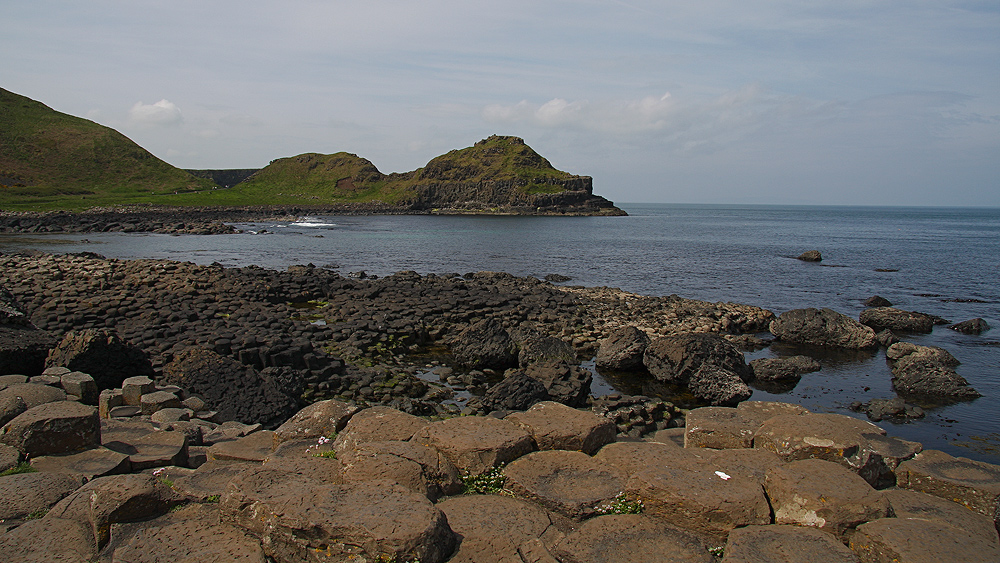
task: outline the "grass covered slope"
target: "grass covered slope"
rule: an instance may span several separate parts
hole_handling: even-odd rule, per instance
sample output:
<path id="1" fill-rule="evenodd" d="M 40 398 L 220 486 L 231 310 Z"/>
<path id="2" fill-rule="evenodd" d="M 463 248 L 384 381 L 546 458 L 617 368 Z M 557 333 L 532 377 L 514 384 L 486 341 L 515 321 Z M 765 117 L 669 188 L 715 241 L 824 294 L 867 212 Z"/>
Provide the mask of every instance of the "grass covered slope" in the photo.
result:
<path id="1" fill-rule="evenodd" d="M 58 112 L 34 100 L 0 89 L 0 207 L 7 209 L 75 209 L 104 205 L 157 201 L 161 195 L 212 188 L 211 181 L 199 179 L 162 161 L 118 132 L 90 121 Z"/>

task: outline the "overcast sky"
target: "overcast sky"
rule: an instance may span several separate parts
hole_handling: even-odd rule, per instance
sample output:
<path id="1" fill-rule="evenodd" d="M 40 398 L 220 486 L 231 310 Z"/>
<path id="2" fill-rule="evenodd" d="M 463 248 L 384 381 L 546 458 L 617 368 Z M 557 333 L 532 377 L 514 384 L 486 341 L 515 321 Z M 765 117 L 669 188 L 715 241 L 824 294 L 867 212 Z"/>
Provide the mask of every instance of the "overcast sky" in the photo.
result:
<path id="1" fill-rule="evenodd" d="M 0 0 L 0 87 L 36 99 L 53 108 L 116 128 L 167 162 L 183 168 L 258 168 L 276 158 L 308 152 L 352 152 L 369 159 L 383 172 L 406 172 L 449 150 L 468 146 L 492 134 L 518 135 L 559 169 L 594 177 L 595 192 L 618 202 L 926 205 L 1000 206 L 1000 3 L 995 0 L 687 0 L 559 0 L 285 1 Z"/>

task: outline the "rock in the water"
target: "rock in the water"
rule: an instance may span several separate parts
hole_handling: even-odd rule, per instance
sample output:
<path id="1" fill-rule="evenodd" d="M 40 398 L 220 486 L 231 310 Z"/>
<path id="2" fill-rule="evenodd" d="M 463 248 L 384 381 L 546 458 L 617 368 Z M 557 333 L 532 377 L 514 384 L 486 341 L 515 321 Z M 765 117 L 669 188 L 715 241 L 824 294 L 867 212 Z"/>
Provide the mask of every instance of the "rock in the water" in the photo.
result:
<path id="1" fill-rule="evenodd" d="M 28 457 L 65 454 L 100 446 L 100 425 L 97 409 L 74 401 L 59 401 L 43 404 L 29 409 L 8 422 L 0 431 L 0 442 L 15 448 Z"/>
<path id="2" fill-rule="evenodd" d="M 891 307 L 892 303 L 888 300 L 878 295 L 875 295 L 870 297 L 863 302 L 866 307 Z"/>
<path id="3" fill-rule="evenodd" d="M 992 519 L 1000 526 L 1000 466 L 960 457 L 956 458 L 946 453 L 936 450 L 925 450 L 910 460 L 901 463 L 897 469 L 897 483 L 899 487 L 930 494 L 959 503 Z"/>
<path id="4" fill-rule="evenodd" d="M 726 406 L 734 406 L 743 401 L 750 398 L 752 391 L 742 378 L 734 372 L 718 366 L 709 364 L 702 367 L 692 375 L 688 381 L 688 388 L 696 397 L 708 401 L 711 405 Z"/>
<path id="5" fill-rule="evenodd" d="M 935 323 L 935 318 L 926 314 L 902 310 L 890 307 L 874 307 L 862 311 L 859 318 L 861 323 L 870 327 L 877 332 L 888 329 L 897 332 L 920 333 L 930 333 Z"/>
<path id="6" fill-rule="evenodd" d="M 501 322 L 495 319 L 485 319 L 474 324 L 460 333 L 451 344 L 451 348 L 457 362 L 471 369 L 482 369 L 486 368 L 501 370 L 513 367 L 517 364 L 517 354 L 515 345 L 509 334 L 504 328 Z"/>
<path id="7" fill-rule="evenodd" d="M 964 334 L 978 335 L 990 329 L 989 324 L 981 318 L 974 318 L 949 326 L 948 328 Z"/>
<path id="8" fill-rule="evenodd" d="M 46 361 L 46 367 L 58 366 L 89 374 L 93 377 L 99 388 L 104 389 L 120 387 L 126 378 L 136 376 L 153 376 L 154 372 L 148 354 L 136 347 L 122 340 L 116 332 L 103 329 L 87 329 L 80 331 L 70 331 L 50 353 Z"/>
<path id="9" fill-rule="evenodd" d="M 486 411 L 507 410 L 525 410 L 537 403 L 550 399 L 546 386 L 536 379 L 529 376 L 522 370 L 508 370 L 503 380 L 489 388 L 483 396 L 481 400 L 483 406 Z"/>
<path id="10" fill-rule="evenodd" d="M 873 399 L 865 403 L 859 403 L 850 405 L 852 410 L 865 412 L 869 419 L 875 421 L 879 421 L 887 419 L 896 420 L 923 418 L 925 415 L 924 411 L 920 407 L 906 404 L 903 399 L 898 397 L 891 399 Z"/>
<path id="11" fill-rule="evenodd" d="M 744 381 L 750 378 L 751 372 L 745 361 L 743 353 L 733 344 L 718 335 L 708 334 L 688 333 L 658 338 L 652 341 L 645 351 L 643 363 L 653 376 L 662 381 L 685 384 L 705 365 L 712 365 L 733 373 Z"/>
<path id="12" fill-rule="evenodd" d="M 818 371 L 822 368 L 819 362 L 807 356 L 801 355 L 773 358 L 761 358 L 753 360 L 749 364 L 753 372 L 755 380 L 768 382 L 773 381 L 779 381 L 798 380 L 803 374 Z"/>
<path id="13" fill-rule="evenodd" d="M 520 343 L 520 350 L 518 356 L 518 363 L 522 368 L 537 362 L 563 362 L 572 363 L 576 361 L 576 353 L 572 347 L 564 341 L 558 338 L 550 336 L 531 336 Z"/>
<path id="14" fill-rule="evenodd" d="M 808 308 L 787 311 L 770 323 L 769 331 L 780 340 L 793 343 L 839 347 L 853 349 L 866 349 L 876 347 L 877 341 L 873 330 L 849 317 L 827 308 L 821 309 Z"/>
<path id="15" fill-rule="evenodd" d="M 525 372 L 528 376 L 541 382 L 548 394 L 549 399 L 572 407 L 581 407 L 586 406 L 590 393 L 593 377 L 590 371 L 579 366 L 560 361 L 547 361 L 533 364 L 526 368 Z"/>
<path id="16" fill-rule="evenodd" d="M 819 250 L 811 250 L 802 253 L 796 258 L 799 260 L 809 262 L 817 262 L 822 261 L 822 256 Z"/>
<path id="17" fill-rule="evenodd" d="M 643 369 L 643 355 L 650 342 L 648 335 L 643 331 L 633 326 L 626 326 L 613 330 L 601 343 L 596 358 L 596 365 L 602 368 L 621 371 L 630 371 Z"/>
<path id="18" fill-rule="evenodd" d="M 953 369 L 958 362 L 944 350 L 929 347 L 917 346 L 907 343 L 895 343 L 887 351 L 887 356 L 890 360 L 893 386 L 900 395 L 918 398 L 933 398 L 949 400 L 970 400 L 982 396 L 968 382 Z"/>

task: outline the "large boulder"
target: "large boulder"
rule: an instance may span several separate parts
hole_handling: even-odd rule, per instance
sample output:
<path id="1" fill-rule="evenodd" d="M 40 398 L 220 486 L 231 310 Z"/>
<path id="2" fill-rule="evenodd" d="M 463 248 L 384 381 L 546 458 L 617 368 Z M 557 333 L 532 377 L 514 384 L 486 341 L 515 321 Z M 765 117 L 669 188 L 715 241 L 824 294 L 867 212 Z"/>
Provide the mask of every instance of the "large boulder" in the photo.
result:
<path id="1" fill-rule="evenodd" d="M 525 370 L 526 375 L 541 382 L 551 400 L 573 407 L 581 407 L 586 406 L 590 391 L 593 377 L 590 371 L 576 365 L 571 365 L 563 361 L 542 361 L 528 366 Z"/>
<path id="2" fill-rule="evenodd" d="M 857 558 L 850 549 L 830 534 L 812 528 L 795 525 L 766 525 L 764 526 L 749 526 L 733 530 L 727 539 L 724 551 L 725 555 L 724 563 L 790 563 L 797 562 L 858 563 Z"/>
<path id="3" fill-rule="evenodd" d="M 97 409 L 74 401 L 59 401 L 40 405 L 27 410 L 6 424 L 0 431 L 0 442 L 15 448 L 29 458 L 39 456 L 64 454 L 100 446 L 100 425 Z"/>
<path id="4" fill-rule="evenodd" d="M 87 329 L 80 331 L 70 331 L 49 354 L 46 360 L 46 367 L 63 367 L 91 375 L 100 389 L 106 389 L 120 387 L 125 379 L 134 376 L 154 376 L 153 368 L 147 353 L 121 339 L 116 332 L 104 329 Z"/>
<path id="5" fill-rule="evenodd" d="M 990 325 L 982 318 L 975 318 L 950 325 L 948 328 L 964 334 L 977 335 L 990 329 Z"/>
<path id="6" fill-rule="evenodd" d="M 545 385 L 538 380 L 528 375 L 522 370 L 517 370 L 508 370 L 503 380 L 490 387 L 482 397 L 481 402 L 484 409 L 488 412 L 500 410 L 524 410 L 539 402 L 550 399 Z"/>
<path id="7" fill-rule="evenodd" d="M 520 349 L 518 355 L 518 363 L 522 368 L 537 362 L 563 362 L 572 363 L 576 361 L 576 353 L 571 345 L 558 338 L 551 336 L 532 335 L 520 343 Z"/>
<path id="8" fill-rule="evenodd" d="M 650 342 L 649 336 L 643 331 L 633 326 L 626 326 L 613 330 L 601 343 L 596 358 L 596 365 L 601 368 L 620 371 L 626 371 L 639 370 L 643 368 L 643 355 Z"/>
<path id="9" fill-rule="evenodd" d="M 276 443 L 291 440 L 296 440 L 323 436 L 330 437 L 344 429 L 353 415 L 358 412 L 358 407 L 336 400 L 324 400 L 312 404 L 302 409 L 278 427 L 275 431 L 274 437 Z"/>
<path id="10" fill-rule="evenodd" d="M 493 319 L 485 319 L 474 324 L 457 335 L 451 343 L 451 349 L 458 363 L 472 369 L 482 369 L 487 368 L 499 370 L 517 366 L 517 350 L 514 342 L 499 320 Z"/>
<path id="11" fill-rule="evenodd" d="M 821 370 L 821 365 L 815 359 L 802 355 L 771 358 L 761 358 L 750 361 L 750 366 L 754 375 L 754 379 L 759 382 L 796 381 L 800 379 L 803 374 Z"/>
<path id="12" fill-rule="evenodd" d="M 955 371 L 954 366 L 958 364 L 957 360 L 945 351 L 938 348 L 919 346 L 903 342 L 891 345 L 887 352 L 893 376 L 892 382 L 896 392 L 905 397 L 953 400 L 969 400 L 982 396 L 966 380 Z"/>
<path id="13" fill-rule="evenodd" d="M 877 332 L 888 329 L 897 332 L 920 333 L 930 333 L 935 323 L 935 318 L 926 314 L 902 310 L 891 307 L 874 307 L 862 311 L 859 318 L 861 323 L 870 327 Z"/>
<path id="14" fill-rule="evenodd" d="M 710 405 L 727 406 L 733 406 L 750 398 L 752 391 L 742 378 L 732 371 L 710 364 L 703 366 L 691 376 L 688 382 L 688 387 L 692 394 L 701 399 L 708 401 Z"/>
<path id="15" fill-rule="evenodd" d="M 605 417 L 590 412 L 574 409 L 559 403 L 547 401 L 538 403 L 526 411 L 509 414 L 505 419 L 521 426 L 529 432 L 540 450 L 566 450 L 581 451 L 592 456 L 605 445 L 615 440 L 616 429 L 614 422 Z"/>
<path id="16" fill-rule="evenodd" d="M 490 417 L 471 416 L 473 417 L 458 417 L 431 423 L 417 432 L 412 439 L 414 442 L 437 449 L 453 464 L 461 471 L 471 475 L 478 475 L 495 467 L 504 465 L 534 450 L 535 444 L 529 433 L 514 423 Z"/>
<path id="17" fill-rule="evenodd" d="M 827 308 L 819 309 L 808 308 L 787 311 L 770 323 L 769 331 L 780 340 L 792 343 L 839 347 L 851 349 L 867 349 L 877 347 L 878 344 L 874 330 L 842 314 Z"/>
<path id="18" fill-rule="evenodd" d="M 199 348 L 192 348 L 183 352 L 163 368 L 163 376 L 167 381 L 201 397 L 211 409 L 217 411 L 220 421 L 240 421 L 246 423 L 259 423 L 268 428 L 276 428 L 298 410 L 298 400 L 288 394 L 272 380 L 264 379 L 252 366 L 248 366 L 210 350 Z"/>
<path id="19" fill-rule="evenodd" d="M 751 377 L 751 372 L 745 361 L 743 353 L 733 344 L 720 336 L 712 334 L 686 333 L 663 337 L 653 340 L 644 352 L 643 363 L 652 375 L 658 380 L 672 383 L 685 384 L 705 365 L 712 365 L 732 373 L 745 381 Z"/>

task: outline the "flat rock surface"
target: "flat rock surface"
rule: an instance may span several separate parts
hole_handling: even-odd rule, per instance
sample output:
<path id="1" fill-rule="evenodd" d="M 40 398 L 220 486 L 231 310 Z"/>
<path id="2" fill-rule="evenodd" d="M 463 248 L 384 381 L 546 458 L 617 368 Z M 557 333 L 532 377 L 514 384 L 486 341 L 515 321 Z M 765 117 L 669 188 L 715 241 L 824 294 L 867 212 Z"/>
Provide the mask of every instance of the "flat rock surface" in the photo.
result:
<path id="1" fill-rule="evenodd" d="M 855 534 L 851 537 L 850 546 L 862 563 L 937 563 L 941 562 L 994 563 L 1000 559 L 1000 551 L 995 544 L 989 544 L 965 530 L 937 521 L 912 518 L 883 518 L 859 526 Z"/>
<path id="2" fill-rule="evenodd" d="M 236 440 L 218 443 L 208 447 L 208 459 L 219 461 L 244 461 L 262 463 L 274 449 L 275 438 L 275 432 L 262 430 Z"/>
<path id="3" fill-rule="evenodd" d="M 628 563 L 632 562 L 657 563 L 710 563 L 715 560 L 708 552 L 706 546 L 699 538 L 660 519 L 641 515 L 607 515 L 590 519 L 574 532 L 569 534 L 555 546 L 554 550 L 563 563 Z"/>
<path id="4" fill-rule="evenodd" d="M 726 543 L 722 563 L 858 563 L 857 556 L 841 542 L 829 534 L 807 527 L 791 525 L 768 525 L 764 526 L 749 526 L 732 530 Z"/>
<path id="5" fill-rule="evenodd" d="M 886 498 L 856 474 L 836 463 L 818 459 L 806 459 L 769 469 L 764 486 L 774 512 L 774 523 L 811 526 L 837 536 L 843 536 L 847 530 L 869 521 L 887 516 L 889 512 L 889 504 Z"/>
<path id="6" fill-rule="evenodd" d="M 641 500 L 645 506 L 645 514 L 661 518 L 675 525 L 710 539 L 721 545 L 730 531 L 736 527 L 771 523 L 771 511 L 760 484 L 742 472 L 729 474 L 721 470 L 709 460 L 692 458 L 667 465 L 653 465 L 636 473 L 629 479 L 626 487 L 629 497 Z"/>
<path id="7" fill-rule="evenodd" d="M 158 430 L 135 440 L 130 444 L 136 451 L 129 455 L 133 471 L 151 468 L 174 465 L 185 465 L 188 459 L 187 440 L 186 435 L 179 431 L 166 431 Z"/>
<path id="8" fill-rule="evenodd" d="M 520 499 L 494 495 L 463 495 L 440 502 L 437 507 L 444 512 L 453 531 L 460 536 L 460 544 L 450 563 L 466 562 L 471 563 L 522 563 L 517 549 L 528 541 L 541 538 L 552 526 L 548 513 L 537 505 Z"/>
<path id="9" fill-rule="evenodd" d="M 93 560 L 97 553 L 93 532 L 87 523 L 72 519 L 47 517 L 29 521 L 4 534 L 0 534 L 0 553 L 5 561 L 21 563 L 50 563 L 58 561 L 77 562 L 88 562 Z"/>
<path id="10" fill-rule="evenodd" d="M 80 487 L 83 483 L 83 479 L 78 476 L 65 475 L 50 473 L 36 472 L 32 473 L 23 473 L 0 477 L 0 520 L 21 519 L 33 514 L 43 513 L 62 499 Z"/>
<path id="11" fill-rule="evenodd" d="M 408 440 L 415 434 L 429 424 L 428 420 L 391 408 L 383 406 L 375 406 L 356 413 L 337 436 L 334 442 L 334 448 L 339 451 L 345 451 L 367 442 L 398 440 Z"/>
<path id="12" fill-rule="evenodd" d="M 489 417 L 457 417 L 432 423 L 419 431 L 413 438 L 415 442 L 438 449 L 461 471 L 474 475 L 480 474 L 494 467 L 506 464 L 534 450 L 535 446 L 529 433 L 514 423 Z"/>
<path id="13" fill-rule="evenodd" d="M 748 448 L 752 447 L 756 426 L 748 423 L 738 415 L 738 408 L 728 407 L 700 407 L 688 412 L 685 419 L 685 431 L 684 448 Z"/>
<path id="14" fill-rule="evenodd" d="M 619 469 L 628 477 L 651 466 L 658 465 L 671 465 L 693 458 L 699 458 L 705 452 L 680 448 L 675 445 L 656 442 L 616 442 L 607 445 L 598 452 L 594 457 Z"/>
<path id="15" fill-rule="evenodd" d="M 278 442 L 323 436 L 332 436 L 343 429 L 350 419 L 358 410 L 356 406 L 336 400 L 324 400 L 311 404 L 296 413 L 275 430 L 275 440 Z"/>
<path id="16" fill-rule="evenodd" d="M 27 408 L 31 408 L 45 403 L 66 400 L 66 395 L 65 391 L 57 387 L 32 383 L 11 384 L 0 391 L 0 404 L 13 397 L 21 397 L 24 401 Z"/>
<path id="17" fill-rule="evenodd" d="M 564 450 L 581 451 L 592 456 L 605 445 L 614 441 L 616 432 L 615 424 L 607 418 L 592 413 L 579 410 L 551 401 L 544 401 L 534 405 L 526 411 L 508 415 L 505 420 L 516 423 L 530 433 L 539 450 Z"/>
<path id="18" fill-rule="evenodd" d="M 0 431 L 0 441 L 17 449 L 28 457 L 69 453 L 100 446 L 100 426 L 97 409 L 74 401 L 57 401 L 43 404 L 30 408 L 6 424 Z"/>
<path id="19" fill-rule="evenodd" d="M 503 471 L 507 479 L 505 486 L 521 497 L 534 501 L 548 509 L 571 518 L 581 519 L 593 515 L 595 507 L 612 499 L 625 489 L 626 476 L 616 467 L 582 453 L 560 450 L 550 450 L 531 453 L 509 464 Z"/>
<path id="20" fill-rule="evenodd" d="M 925 493 L 903 489 L 890 489 L 882 492 L 890 504 L 893 514 L 898 518 L 918 518 L 946 523 L 967 531 L 1000 549 L 1000 540 L 998 536 L 996 527 L 992 519 L 955 502 Z"/>
<path id="21" fill-rule="evenodd" d="M 88 480 L 98 477 L 116 474 L 129 473 L 132 468 L 129 456 L 103 447 L 99 447 L 77 453 L 57 456 L 42 456 L 31 459 L 31 466 L 41 472 L 71 474 L 82 476 Z"/>
<path id="22" fill-rule="evenodd" d="M 433 501 L 442 496 L 452 495 L 460 493 L 463 487 L 457 468 L 437 450 L 417 443 L 398 441 L 367 442 L 337 458 L 343 463 L 342 475 L 345 481 L 379 480 L 378 475 L 394 480 L 416 492 L 423 494 Z"/>
<path id="23" fill-rule="evenodd" d="M 174 488 L 179 492 L 190 497 L 203 501 L 214 496 L 221 496 L 225 491 L 227 485 L 233 477 L 250 466 L 250 464 L 234 463 L 228 463 L 209 461 L 196 469 L 190 474 L 174 479 Z"/>
<path id="24" fill-rule="evenodd" d="M 772 401 L 744 401 L 736 406 L 739 417 L 747 422 L 747 424 L 756 427 L 760 426 L 767 419 L 780 415 L 798 415 L 810 413 L 807 409 L 799 405 L 788 403 Z"/>
<path id="25" fill-rule="evenodd" d="M 925 450 L 910 460 L 901 463 L 897 469 L 897 482 L 899 487 L 923 492 L 958 502 L 975 511 L 990 517 L 996 522 L 1000 522 L 1000 466 L 960 457 L 956 458 L 938 450 Z"/>

